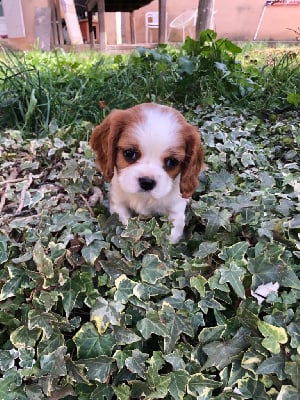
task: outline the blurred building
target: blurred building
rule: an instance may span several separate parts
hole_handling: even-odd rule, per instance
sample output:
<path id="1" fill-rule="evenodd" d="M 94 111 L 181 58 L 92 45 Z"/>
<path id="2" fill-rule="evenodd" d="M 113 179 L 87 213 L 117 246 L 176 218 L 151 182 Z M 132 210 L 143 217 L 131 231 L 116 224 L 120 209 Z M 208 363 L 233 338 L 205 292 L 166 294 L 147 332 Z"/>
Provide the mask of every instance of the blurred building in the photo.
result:
<path id="1" fill-rule="evenodd" d="M 217 32 L 219 37 L 225 37 L 235 41 L 298 41 L 300 14 L 300 0 L 279 0 L 275 1 L 253 0 L 215 0 L 212 26 Z M 46 23 L 39 24 L 46 37 L 48 33 L 50 43 L 62 45 L 66 44 L 66 38 L 70 37 L 70 32 L 66 32 L 71 27 L 64 24 L 64 9 L 63 5 L 66 0 L 0 0 L 0 36 L 6 42 L 19 48 L 29 48 L 37 44 L 39 31 L 37 25 L 39 20 L 37 10 L 40 12 Z M 159 0 L 153 0 L 147 5 L 135 11 L 133 16 L 129 13 L 105 12 L 105 27 L 108 45 L 125 44 L 131 42 L 132 36 L 130 30 L 132 21 L 134 17 L 135 35 L 135 44 L 147 44 L 146 41 L 155 43 L 158 39 L 158 29 L 152 28 L 151 35 L 146 35 L 146 13 L 152 11 L 157 12 Z M 182 42 L 182 34 L 192 36 L 194 35 L 194 20 L 190 20 L 190 25 L 184 30 L 171 28 L 169 24 L 186 10 L 197 10 L 199 0 L 188 0 L 182 1 L 166 0 L 167 8 L 167 37 L 170 42 Z M 83 43 L 89 42 L 90 38 L 86 33 L 87 25 L 86 0 L 74 0 L 77 17 L 81 31 Z M 95 14 L 93 23 L 95 39 L 97 44 L 97 14 Z M 64 28 L 65 32 L 60 32 Z"/>

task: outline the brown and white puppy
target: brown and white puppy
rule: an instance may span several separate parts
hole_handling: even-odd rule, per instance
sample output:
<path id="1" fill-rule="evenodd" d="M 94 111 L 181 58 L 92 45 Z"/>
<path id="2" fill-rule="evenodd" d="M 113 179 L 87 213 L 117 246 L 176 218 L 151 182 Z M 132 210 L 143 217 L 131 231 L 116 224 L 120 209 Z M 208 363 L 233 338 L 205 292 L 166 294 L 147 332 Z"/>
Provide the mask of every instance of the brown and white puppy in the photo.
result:
<path id="1" fill-rule="evenodd" d="M 176 243 L 182 235 L 185 223 L 185 210 L 188 200 L 197 188 L 198 182 L 198 175 L 204 166 L 204 155 L 199 133 L 196 128 L 189 124 L 180 113 L 171 107 L 150 103 L 144 103 L 125 110 L 113 110 L 106 119 L 92 131 L 90 144 L 96 155 L 96 162 L 106 181 L 111 182 L 110 197 L 110 213 L 117 213 L 121 222 L 125 224 L 133 213 L 141 215 L 166 215 L 173 224 L 170 239 L 170 243 Z"/>

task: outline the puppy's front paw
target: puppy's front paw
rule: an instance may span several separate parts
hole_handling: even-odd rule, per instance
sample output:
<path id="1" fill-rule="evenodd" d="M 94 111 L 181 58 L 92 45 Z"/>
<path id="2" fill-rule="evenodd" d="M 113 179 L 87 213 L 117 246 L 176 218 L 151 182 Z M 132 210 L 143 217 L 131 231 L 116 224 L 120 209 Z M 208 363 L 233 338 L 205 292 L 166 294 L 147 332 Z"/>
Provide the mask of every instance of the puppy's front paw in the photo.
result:
<path id="1" fill-rule="evenodd" d="M 183 230 L 175 227 L 174 226 L 171 230 L 170 237 L 170 243 L 172 244 L 176 244 L 181 239 L 183 232 Z"/>

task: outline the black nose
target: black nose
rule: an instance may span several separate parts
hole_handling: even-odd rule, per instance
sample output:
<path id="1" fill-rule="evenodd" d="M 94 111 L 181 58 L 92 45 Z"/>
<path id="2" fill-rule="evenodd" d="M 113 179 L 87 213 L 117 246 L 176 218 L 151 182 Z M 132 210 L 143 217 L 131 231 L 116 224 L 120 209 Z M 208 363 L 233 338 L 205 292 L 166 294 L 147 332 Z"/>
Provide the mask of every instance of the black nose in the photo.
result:
<path id="1" fill-rule="evenodd" d="M 142 190 L 143 189 L 145 191 L 150 191 L 155 187 L 156 183 L 156 181 L 151 178 L 147 177 L 143 177 L 139 178 L 139 184 Z"/>

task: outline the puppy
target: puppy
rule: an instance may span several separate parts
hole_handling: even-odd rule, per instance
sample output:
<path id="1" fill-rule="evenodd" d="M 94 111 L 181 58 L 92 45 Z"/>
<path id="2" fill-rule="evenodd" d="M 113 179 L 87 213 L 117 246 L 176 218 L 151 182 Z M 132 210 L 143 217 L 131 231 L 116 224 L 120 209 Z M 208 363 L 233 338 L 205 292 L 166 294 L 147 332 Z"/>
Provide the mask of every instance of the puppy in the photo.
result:
<path id="1" fill-rule="evenodd" d="M 111 182 L 110 199 L 110 213 L 117 213 L 121 222 L 125 225 L 132 214 L 152 216 L 157 215 L 166 215 L 173 224 L 170 237 L 170 243 L 176 243 L 181 238 L 185 224 L 185 209 L 189 199 L 197 188 L 198 182 L 198 175 L 204 166 L 204 154 L 199 134 L 196 128 L 186 122 L 183 116 L 176 110 L 166 106 L 150 103 L 144 103 L 125 110 L 114 110 L 92 132 L 90 144 L 96 155 L 96 162 L 106 181 Z"/>

